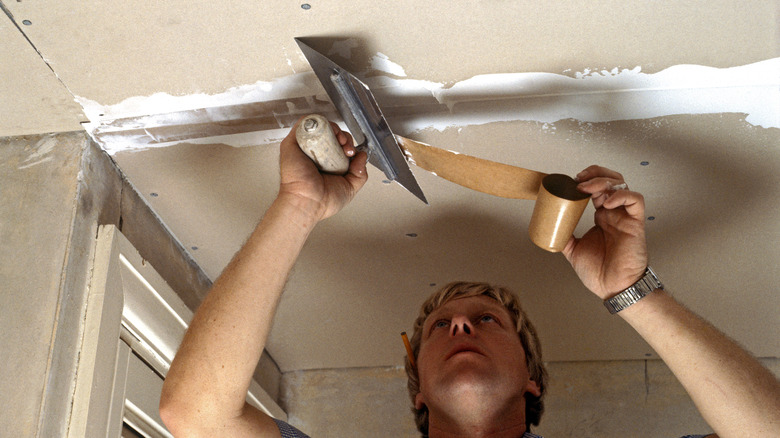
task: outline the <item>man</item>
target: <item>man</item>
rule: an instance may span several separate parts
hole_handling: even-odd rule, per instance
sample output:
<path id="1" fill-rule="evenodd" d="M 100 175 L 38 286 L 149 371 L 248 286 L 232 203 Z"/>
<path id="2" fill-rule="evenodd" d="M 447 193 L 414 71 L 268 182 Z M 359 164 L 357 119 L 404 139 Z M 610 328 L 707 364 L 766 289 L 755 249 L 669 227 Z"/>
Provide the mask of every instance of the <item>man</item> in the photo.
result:
<path id="1" fill-rule="evenodd" d="M 414 334 L 411 343 L 415 365 L 407 359 L 406 367 L 409 391 L 414 407 L 416 425 L 423 436 L 445 436 L 449 433 L 470 436 L 499 433 L 505 436 L 533 436 L 524 434 L 533 425 L 538 425 L 543 411 L 542 399 L 546 386 L 547 372 L 542 361 L 540 344 L 534 328 L 521 306 L 517 297 L 506 289 L 483 283 L 454 282 L 445 286 L 426 300 L 414 325 Z"/>
<path id="2" fill-rule="evenodd" d="M 297 146 L 293 129 L 280 145 L 281 181 L 278 196 L 240 251 L 222 273 L 196 313 L 166 378 L 159 411 L 167 427 L 177 436 L 297 436 L 292 428 L 271 418 L 245 403 L 246 391 L 265 344 L 286 279 L 310 232 L 320 220 L 332 216 L 347 204 L 366 182 L 366 155 L 355 150 L 349 135 L 332 126 L 347 156 L 352 157 L 346 176 L 322 175 Z M 423 413 L 429 436 L 475 436 L 522 437 L 541 414 L 541 397 L 544 390 L 543 372 L 529 371 L 528 353 L 537 347 L 516 332 L 526 318 L 510 310 L 492 295 L 480 294 L 455 294 L 423 311 L 414 340 L 417 368 L 409 380 L 420 379 L 412 398 L 416 409 Z M 773 375 L 737 345 L 676 302 L 659 288 L 618 313 L 654 348 L 686 388 L 700 412 L 719 436 L 780 436 L 780 385 Z M 625 182 L 619 173 L 593 165 L 579 174 L 579 190 L 591 194 L 596 208 L 595 226 L 579 239 L 571 238 L 563 252 L 587 288 L 606 301 L 645 277 L 647 264 L 643 196 L 627 189 L 612 190 Z"/>

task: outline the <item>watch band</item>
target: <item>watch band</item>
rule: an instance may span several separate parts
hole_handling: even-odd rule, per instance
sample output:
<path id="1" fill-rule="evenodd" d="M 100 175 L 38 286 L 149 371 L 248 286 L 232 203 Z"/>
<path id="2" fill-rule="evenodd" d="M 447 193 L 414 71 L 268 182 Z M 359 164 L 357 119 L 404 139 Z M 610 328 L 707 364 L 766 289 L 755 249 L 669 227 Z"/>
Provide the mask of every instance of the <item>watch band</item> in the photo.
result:
<path id="1" fill-rule="evenodd" d="M 615 314 L 628 307 L 634 304 L 657 289 L 665 288 L 656 275 L 652 268 L 648 266 L 643 277 L 631 286 L 610 299 L 604 301 L 604 306 L 609 310 L 610 314 Z"/>

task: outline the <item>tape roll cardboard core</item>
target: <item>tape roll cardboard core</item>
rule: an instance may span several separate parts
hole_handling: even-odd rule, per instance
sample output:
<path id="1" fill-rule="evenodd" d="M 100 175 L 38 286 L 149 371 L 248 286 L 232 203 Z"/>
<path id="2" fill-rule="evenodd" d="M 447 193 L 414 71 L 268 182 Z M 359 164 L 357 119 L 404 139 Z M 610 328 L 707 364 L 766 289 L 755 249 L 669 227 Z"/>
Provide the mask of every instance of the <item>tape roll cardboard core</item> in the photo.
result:
<path id="1" fill-rule="evenodd" d="M 536 201 L 529 226 L 529 236 L 534 243 L 541 248 L 551 252 L 558 252 L 562 251 L 575 229 L 587 205 L 590 195 L 579 192 L 576 188 L 577 182 L 569 176 L 560 174 L 549 174 L 543 178 Z"/>

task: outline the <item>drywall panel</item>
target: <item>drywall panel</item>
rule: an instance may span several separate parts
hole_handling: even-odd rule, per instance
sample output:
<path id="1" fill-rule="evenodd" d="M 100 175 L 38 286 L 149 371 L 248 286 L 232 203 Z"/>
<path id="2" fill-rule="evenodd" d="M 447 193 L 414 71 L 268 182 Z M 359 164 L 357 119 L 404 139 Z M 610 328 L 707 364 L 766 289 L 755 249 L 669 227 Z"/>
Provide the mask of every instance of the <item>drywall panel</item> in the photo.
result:
<path id="1" fill-rule="evenodd" d="M 25 26 L 20 23 L 16 23 L 4 14 L 0 14 L 0 92 L 0 137 L 55 132 L 81 130 L 80 122 L 86 120 L 79 105 L 37 52 L 26 39 L 17 26 Z"/>
<path id="2" fill-rule="evenodd" d="M 532 208 L 530 201 L 507 200 L 469 191 L 413 167 L 414 173 L 432 205 L 426 206 L 395 184 L 384 184 L 376 169 L 371 168 L 369 182 L 353 203 L 340 214 L 320 224 L 305 249 L 284 293 L 268 348 L 282 370 L 400 365 L 405 352 L 398 333 L 409 328 L 423 298 L 435 288 L 455 279 L 484 280 L 504 284 L 519 292 L 540 332 L 547 360 L 642 359 L 655 354 L 618 318 L 610 317 L 597 298 L 582 288 L 561 255 L 547 253 L 533 246 L 525 235 Z M 651 262 L 674 294 L 760 356 L 777 356 L 780 345 L 765 327 L 780 327 L 779 298 L 770 293 L 780 273 L 770 261 L 780 256 L 773 242 L 780 238 L 776 224 L 780 158 L 776 153 L 780 131 L 753 126 L 740 114 L 670 116 L 645 120 L 590 123 L 566 120 L 554 123 L 508 122 L 417 132 L 414 138 L 443 148 L 540 171 L 573 174 L 596 162 L 623 171 L 631 187 L 646 195 Z M 139 152 L 118 152 L 114 157 L 211 278 L 218 274 L 249 234 L 276 193 L 278 181 L 278 154 L 274 146 L 235 148 L 222 145 L 182 145 Z M 581 235 L 592 222 L 592 207 L 588 208 L 577 232 Z"/>
<path id="3" fill-rule="evenodd" d="M 53 335 L 64 288 L 62 284 L 69 252 L 73 218 L 76 207 L 77 179 L 80 162 L 80 151 L 85 137 L 79 136 L 48 135 L 7 138 L 0 138 L 0 240 L 3 250 L 0 254 L 0 350 L 3 356 L 0 390 L 5 401 L 1 429 L 10 436 L 34 436 L 39 429 L 40 414 L 42 408 L 53 347 Z"/>
<path id="4" fill-rule="evenodd" d="M 409 0 L 387 3 L 356 0 L 345 2 L 310 2 L 305 9 L 302 3 L 276 0 L 261 3 L 241 0 L 226 4 L 202 0 L 139 4 L 131 2 L 44 1 L 6 3 L 17 21 L 27 20 L 31 23 L 24 31 L 75 95 L 107 106 L 129 98 L 162 92 L 174 95 L 213 94 L 238 86 L 269 80 L 310 69 L 292 39 L 297 36 L 324 37 L 316 46 L 357 72 L 388 71 L 384 56 L 404 69 L 390 68 L 389 73 L 438 82 L 457 82 L 480 74 L 534 71 L 558 73 L 642 66 L 651 73 L 679 63 L 723 67 L 746 64 L 777 56 L 777 7 L 770 2 L 751 2 L 749 6 L 735 0 L 719 0 L 706 3 L 665 3 L 662 8 L 654 2 L 606 0 L 579 5 L 562 2 L 476 2 L 461 0 L 444 4 Z"/>

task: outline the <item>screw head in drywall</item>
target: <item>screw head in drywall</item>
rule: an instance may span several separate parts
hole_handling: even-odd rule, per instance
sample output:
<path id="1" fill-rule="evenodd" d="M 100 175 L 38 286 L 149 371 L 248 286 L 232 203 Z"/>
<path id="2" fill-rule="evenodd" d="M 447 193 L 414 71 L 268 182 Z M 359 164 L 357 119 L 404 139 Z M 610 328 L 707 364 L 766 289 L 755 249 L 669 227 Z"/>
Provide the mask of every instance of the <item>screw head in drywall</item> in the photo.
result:
<path id="1" fill-rule="evenodd" d="M 649 161 L 643 161 L 639 163 L 641 164 L 640 165 L 644 166 L 648 166 L 650 164 Z"/>
<path id="2" fill-rule="evenodd" d="M 154 192 L 153 192 L 149 194 L 151 195 L 149 196 L 154 197 L 158 197 L 158 193 Z"/>
<path id="3" fill-rule="evenodd" d="M 311 5 L 307 3 L 305 3 L 301 5 L 301 8 L 305 10 L 307 10 L 311 9 Z"/>
<path id="4" fill-rule="evenodd" d="M 33 23 L 29 20 L 23 20 L 22 23 L 23 24 L 27 26 L 31 25 Z"/>

